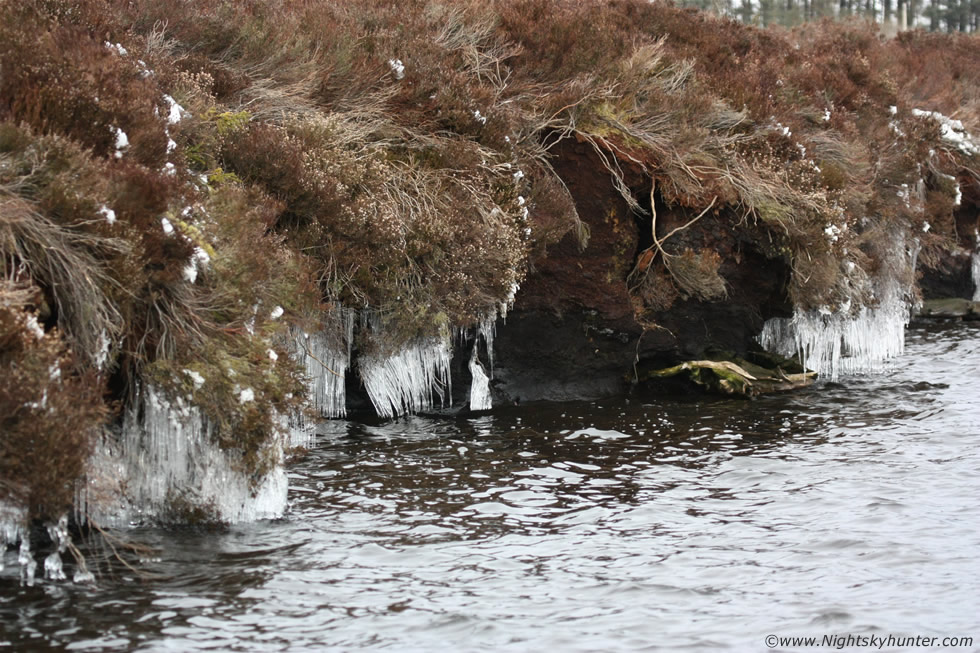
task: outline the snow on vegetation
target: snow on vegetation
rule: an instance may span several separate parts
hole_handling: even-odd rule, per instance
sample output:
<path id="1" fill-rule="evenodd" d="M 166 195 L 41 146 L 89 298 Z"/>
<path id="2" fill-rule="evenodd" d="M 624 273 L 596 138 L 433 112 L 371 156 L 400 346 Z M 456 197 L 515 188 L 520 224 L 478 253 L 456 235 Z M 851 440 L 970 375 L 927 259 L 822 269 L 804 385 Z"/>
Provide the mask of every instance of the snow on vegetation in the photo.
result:
<path id="1" fill-rule="evenodd" d="M 971 136 L 966 130 L 962 122 L 948 117 L 939 112 L 913 109 L 912 114 L 918 117 L 928 118 L 938 123 L 943 141 L 958 148 L 962 153 L 972 156 L 980 154 L 980 149 Z"/>

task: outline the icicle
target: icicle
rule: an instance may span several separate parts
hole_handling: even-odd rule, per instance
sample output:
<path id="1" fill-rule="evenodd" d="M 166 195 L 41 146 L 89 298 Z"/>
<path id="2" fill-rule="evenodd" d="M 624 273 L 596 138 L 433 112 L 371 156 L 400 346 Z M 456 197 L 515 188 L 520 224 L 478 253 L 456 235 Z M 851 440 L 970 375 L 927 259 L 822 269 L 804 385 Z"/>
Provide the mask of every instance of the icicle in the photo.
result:
<path id="1" fill-rule="evenodd" d="M 80 567 L 75 573 L 73 577 L 73 582 L 76 584 L 91 583 L 95 583 L 95 576 L 91 571 Z"/>
<path id="2" fill-rule="evenodd" d="M 25 533 L 21 540 L 18 562 L 21 566 L 21 586 L 33 587 L 35 582 L 35 577 L 37 564 L 31 552 L 29 537 Z"/>
<path id="3" fill-rule="evenodd" d="M 50 580 L 65 580 L 66 576 L 63 569 L 61 554 L 65 552 L 70 542 L 70 537 L 67 526 L 68 522 L 68 515 L 63 515 L 58 522 L 47 526 L 47 530 L 50 537 L 56 548 L 54 552 L 47 556 L 44 563 L 45 577 Z"/>
<path id="4" fill-rule="evenodd" d="M 759 338 L 760 342 L 765 349 L 787 356 L 801 355 L 804 366 L 836 381 L 840 375 L 879 372 L 886 360 L 904 353 L 904 331 L 909 319 L 908 304 L 893 299 L 873 308 L 864 308 L 854 317 L 839 313 L 823 314 L 817 311 L 798 311 L 792 319 L 777 318 L 767 321 Z"/>
<path id="5" fill-rule="evenodd" d="M 0 500 L 0 572 L 4 567 L 4 553 L 8 545 L 14 545 L 21 540 L 22 532 L 22 524 L 26 524 L 26 511 L 13 505 Z"/>
<path id="6" fill-rule="evenodd" d="M 478 345 L 479 336 L 482 336 L 486 346 L 489 360 L 490 370 L 490 378 L 493 378 L 494 360 L 494 345 L 495 329 L 497 316 L 492 313 L 483 317 L 478 326 L 477 331 L 477 341 L 474 345 L 475 349 Z"/>
<path id="7" fill-rule="evenodd" d="M 972 278 L 974 285 L 974 293 L 972 299 L 975 302 L 980 301 L 980 247 L 973 252 L 971 259 L 971 266 Z"/>
<path id="8" fill-rule="evenodd" d="M 474 343 L 469 364 L 469 368 L 472 378 L 470 393 L 470 410 L 476 411 L 483 410 L 489 410 L 492 406 L 489 384 L 489 378 L 486 374 L 478 356 L 478 341 Z"/>
<path id="9" fill-rule="evenodd" d="M 198 409 L 181 401 L 172 403 L 150 386 L 140 392 L 135 404 L 126 412 L 118 446 L 101 445 L 90 463 L 89 474 L 96 482 L 102 474 L 115 481 L 116 493 L 126 495 L 112 503 L 86 500 L 86 512 L 101 523 L 113 526 L 139 520 L 141 515 L 155 516 L 165 513 L 175 499 L 187 501 L 191 506 L 210 510 L 216 519 L 231 523 L 279 517 L 285 509 L 287 481 L 284 469 L 280 465 L 270 472 L 256 491 L 252 489 L 248 475 L 240 471 L 236 452 L 223 451 L 212 439 L 211 426 Z M 279 441 L 267 454 L 280 457 L 283 445 Z"/>
<path id="10" fill-rule="evenodd" d="M 842 375 L 880 372 L 883 368 L 885 361 L 904 352 L 904 333 L 910 317 L 909 294 L 920 244 L 917 239 L 909 240 L 899 231 L 880 245 L 884 254 L 877 279 L 868 279 L 862 270 L 851 263 L 846 263 L 848 287 L 879 297 L 878 305 L 849 312 L 851 303 L 849 299 L 836 313 L 825 307 L 818 310 L 796 311 L 791 319 L 778 318 L 767 321 L 758 339 L 764 348 L 784 356 L 799 355 L 804 366 L 835 381 Z"/>
<path id="11" fill-rule="evenodd" d="M 443 406 L 447 397 L 451 397 L 450 363 L 452 351 L 447 338 L 424 340 L 405 347 L 394 355 L 386 357 L 362 356 L 359 360 L 361 378 L 378 415 L 384 418 L 431 409 L 433 405 L 433 395 L 437 394 Z"/>
<path id="12" fill-rule="evenodd" d="M 310 394 L 314 407 L 320 415 L 327 418 L 344 417 L 346 412 L 345 375 L 350 365 L 353 331 L 356 311 L 341 309 L 341 314 L 333 328 L 309 335 L 297 329 L 292 330 L 294 357 L 303 364 L 310 382 Z"/>

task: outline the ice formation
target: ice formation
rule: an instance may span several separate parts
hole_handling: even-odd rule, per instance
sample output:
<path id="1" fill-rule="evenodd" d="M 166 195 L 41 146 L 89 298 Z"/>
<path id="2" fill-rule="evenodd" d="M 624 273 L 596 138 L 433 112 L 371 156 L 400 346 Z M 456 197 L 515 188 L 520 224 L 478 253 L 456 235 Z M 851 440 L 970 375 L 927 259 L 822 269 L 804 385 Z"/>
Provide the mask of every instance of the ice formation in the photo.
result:
<path id="1" fill-rule="evenodd" d="M 479 359 L 478 352 L 479 349 L 477 340 L 474 344 L 469 364 L 469 368 L 472 378 L 470 393 L 470 409 L 474 411 L 485 410 L 489 410 L 492 406 L 489 384 L 489 379 Z"/>
<path id="2" fill-rule="evenodd" d="M 310 385 L 310 396 L 315 410 L 322 416 L 327 418 L 342 417 L 346 415 L 345 375 L 350 365 L 354 324 L 357 312 L 341 308 L 340 315 L 331 326 L 317 333 L 307 334 L 298 329 L 292 331 L 294 357 L 304 366 Z M 278 307 L 273 311 L 273 318 L 280 316 L 282 308 Z"/>
<path id="3" fill-rule="evenodd" d="M 3 564 L 4 553 L 8 545 L 14 545 L 20 540 L 22 532 L 22 525 L 26 523 L 26 511 L 19 507 L 0 500 L 0 571 L 3 570 L 4 562 Z"/>
<path id="4" fill-rule="evenodd" d="M 48 555 L 44 562 L 45 578 L 52 580 L 65 580 L 66 576 L 64 572 L 61 556 L 67 549 L 70 542 L 70 536 L 68 532 L 68 519 L 67 515 L 63 515 L 58 522 L 48 525 L 47 528 L 48 533 L 55 547 L 55 551 Z"/>
<path id="5" fill-rule="evenodd" d="M 197 409 L 178 400 L 172 403 L 153 387 L 141 389 L 135 404 L 127 411 L 118 442 L 108 441 L 102 444 L 90 464 L 90 478 L 115 477 L 117 488 L 123 489 L 124 498 L 116 496 L 109 500 L 81 491 L 76 502 L 81 510 L 101 524 L 119 525 L 138 520 L 141 515 L 156 516 L 166 512 L 175 501 L 209 509 L 218 520 L 234 523 L 281 516 L 286 504 L 287 481 L 285 472 L 280 465 L 269 473 L 259 487 L 253 491 L 248 475 L 236 469 L 236 453 L 223 451 L 212 439 L 210 425 Z M 268 454 L 281 457 L 281 441 Z"/>
<path id="6" fill-rule="evenodd" d="M 21 540 L 18 561 L 21 567 L 21 585 L 33 586 L 35 582 L 37 564 L 31 551 L 30 542 L 30 537 L 23 537 Z"/>
<path id="7" fill-rule="evenodd" d="M 804 366 L 831 380 L 836 380 L 842 375 L 881 372 L 886 360 L 904 353 L 904 330 L 910 319 L 911 307 L 907 297 L 920 245 L 914 238 L 909 245 L 903 236 L 895 235 L 886 249 L 887 255 L 877 279 L 869 279 L 849 261 L 845 266 L 849 276 L 848 285 L 855 289 L 863 289 L 879 300 L 876 304 L 852 310 L 850 300 L 843 302 L 835 312 L 824 306 L 816 310 L 796 310 L 792 318 L 774 318 L 767 321 L 758 339 L 764 348 L 787 357 L 799 355 Z"/>
<path id="8" fill-rule="evenodd" d="M 489 360 L 490 378 L 493 379 L 494 359 L 494 343 L 496 322 L 497 316 L 492 313 L 483 317 L 478 325 L 476 335 L 477 343 L 473 344 L 476 349 L 480 337 L 482 337 L 486 347 Z M 507 305 L 502 305 L 502 311 Z"/>
<path id="9" fill-rule="evenodd" d="M 164 99 L 169 108 L 167 120 L 168 124 L 176 124 L 180 122 L 185 112 L 184 108 L 180 104 L 176 102 L 172 96 L 164 94 Z"/>
<path id="10" fill-rule="evenodd" d="M 971 269 L 974 286 L 974 293 L 972 299 L 974 302 L 980 301 L 980 245 L 978 249 L 974 250 L 971 259 Z"/>
<path id="11" fill-rule="evenodd" d="M 361 378 L 378 415 L 385 418 L 432 409 L 436 395 L 443 406 L 447 397 L 451 397 L 450 363 L 452 352 L 448 337 L 421 340 L 407 346 L 391 356 L 361 356 L 359 360 Z"/>
<path id="12" fill-rule="evenodd" d="M 836 381 L 840 375 L 877 372 L 881 370 L 886 360 L 904 352 L 904 333 L 909 317 L 909 307 L 905 302 L 892 300 L 873 308 L 864 307 L 854 316 L 841 313 L 824 313 L 817 311 L 797 311 L 792 318 L 775 318 L 767 321 L 759 338 L 763 347 L 784 356 L 793 356 L 799 353 L 805 367 Z"/>
<path id="13" fill-rule="evenodd" d="M 200 247 L 196 247 L 184 269 L 184 278 L 191 283 L 195 283 L 199 270 L 206 270 L 210 262 L 210 256 L 205 250 Z"/>

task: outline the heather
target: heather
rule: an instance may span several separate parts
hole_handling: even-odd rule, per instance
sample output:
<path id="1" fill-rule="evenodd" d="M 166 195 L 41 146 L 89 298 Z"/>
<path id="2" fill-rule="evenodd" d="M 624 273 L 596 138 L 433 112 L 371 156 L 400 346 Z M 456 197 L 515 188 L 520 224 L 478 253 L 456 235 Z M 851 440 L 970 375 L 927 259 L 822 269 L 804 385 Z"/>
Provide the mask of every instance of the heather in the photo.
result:
<path id="1" fill-rule="evenodd" d="M 257 480 L 280 463 L 284 417 L 309 418 L 303 369 L 291 356 L 293 333 L 336 329 L 346 310 L 362 314 L 352 347 L 365 356 L 390 356 L 410 344 L 462 333 L 506 308 L 523 279 L 565 238 L 587 249 L 590 229 L 554 164 L 564 142 L 586 143 L 650 241 L 628 256 L 627 281 L 637 319 L 652 328 L 680 297 L 710 303 L 728 293 L 722 268 L 726 239 L 749 243 L 792 271 L 785 293 L 795 308 L 844 312 L 879 302 L 874 279 L 898 274 L 914 300 L 914 262 L 896 263 L 895 247 L 915 249 L 921 265 L 935 263 L 953 249 L 973 246 L 976 213 L 963 202 L 977 183 L 980 49 L 975 37 L 907 32 L 885 41 L 871 24 L 818 22 L 790 31 L 766 31 L 659 2 L 523 0 L 489 2 L 148 2 L 29 0 L 0 8 L 0 329 L 1 499 L 26 505 L 33 516 L 53 516 L 65 510 L 95 442 L 150 385 L 206 415 L 212 438 Z M 680 229 L 658 230 L 658 206 L 685 217 Z M 708 239 L 692 228 L 706 215 L 721 228 Z M 27 453 L 44 456 L 52 477 L 39 477 Z"/>

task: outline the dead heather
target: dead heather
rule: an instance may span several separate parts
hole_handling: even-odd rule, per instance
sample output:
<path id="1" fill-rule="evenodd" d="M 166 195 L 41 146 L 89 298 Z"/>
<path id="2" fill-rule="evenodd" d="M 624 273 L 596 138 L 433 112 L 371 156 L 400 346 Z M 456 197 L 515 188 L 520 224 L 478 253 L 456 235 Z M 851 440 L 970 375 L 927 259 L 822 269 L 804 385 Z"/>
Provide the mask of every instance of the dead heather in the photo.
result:
<path id="1" fill-rule="evenodd" d="M 885 235 L 920 241 L 929 260 L 967 240 L 961 185 L 978 184 L 976 156 L 940 114 L 961 120 L 965 133 L 978 131 L 976 38 L 909 33 L 887 42 L 868 24 L 813 23 L 792 31 L 765 31 L 660 2 L 533 0 L 329 3 L 205 0 L 189 3 L 29 0 L 0 7 L 0 254 L 5 282 L 2 359 L 26 375 L 30 397 L 5 389 L 3 443 L 29 461 L 23 430 L 58 443 L 64 422 L 24 408 L 40 401 L 56 361 L 65 393 L 78 391 L 82 441 L 66 445 L 65 480 L 80 475 L 91 434 L 114 401 L 130 402 L 149 383 L 202 409 L 223 448 L 239 450 L 256 478 L 276 462 L 265 455 L 280 426 L 276 416 L 302 408 L 303 378 L 286 354 L 289 328 L 315 325 L 330 306 L 371 310 L 384 327 L 361 335 L 360 350 L 390 352 L 411 341 L 472 325 L 507 300 L 537 258 L 564 237 L 587 247 L 590 216 L 579 215 L 565 183 L 553 170 L 554 145 L 567 138 L 588 144 L 657 246 L 638 252 L 630 286 L 637 315 L 649 322 L 681 296 L 709 303 L 726 298 L 723 240 L 736 236 L 794 270 L 787 294 L 798 308 L 859 306 L 872 300 L 865 282 L 890 263 Z M 658 229 L 653 210 L 658 205 L 685 216 L 683 234 Z M 39 518 L 64 501 L 25 499 Z M 711 210 L 713 233 L 700 232 L 697 217 Z M 18 480 L 17 500 L 31 492 Z M 247 387 L 256 401 L 239 401 Z"/>

